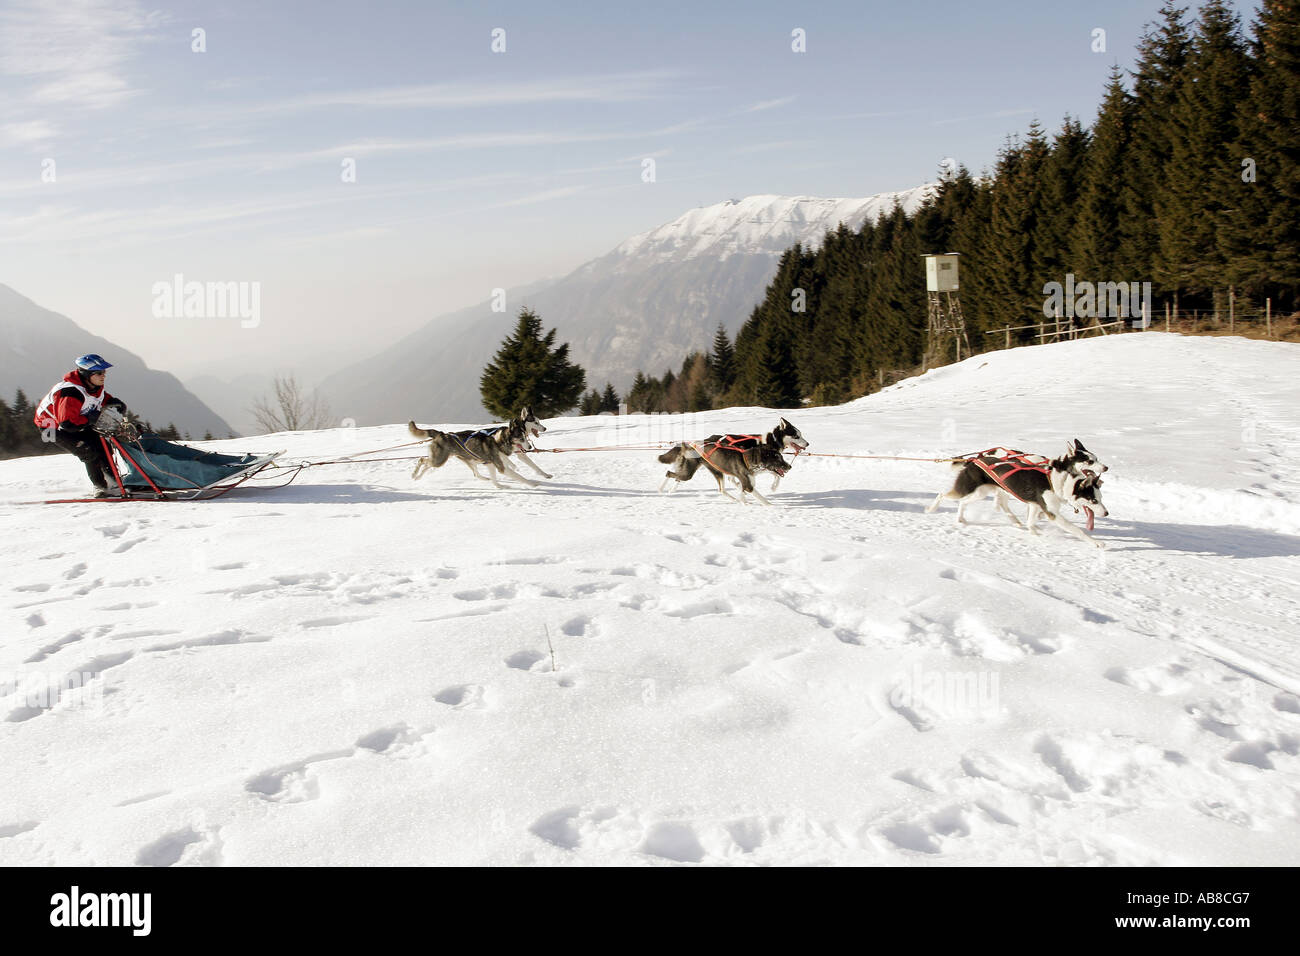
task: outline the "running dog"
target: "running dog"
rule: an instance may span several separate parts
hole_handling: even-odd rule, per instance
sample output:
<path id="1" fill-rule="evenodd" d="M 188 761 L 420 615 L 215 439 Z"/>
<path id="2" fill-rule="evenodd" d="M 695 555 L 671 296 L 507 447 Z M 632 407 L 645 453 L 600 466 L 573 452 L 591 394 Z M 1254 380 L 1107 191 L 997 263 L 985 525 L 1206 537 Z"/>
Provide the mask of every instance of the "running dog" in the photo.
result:
<path id="1" fill-rule="evenodd" d="M 1094 460 L 1090 463 L 1097 467 L 1079 470 L 1074 442 L 1068 455 L 1050 460 L 1015 452 L 1003 455 L 985 454 L 951 461 L 956 478 L 951 489 L 938 495 L 926 511 L 933 513 L 945 499 L 958 500 L 957 522 L 965 525 L 964 510 L 968 503 L 995 492 L 998 508 L 1011 517 L 1016 525 L 1037 535 L 1036 524 L 1040 514 L 1081 539 L 1104 549 L 1104 543 L 1091 538 L 1062 515 L 1062 505 L 1086 512 L 1088 530 L 1092 531 L 1095 515 L 1108 516 L 1108 511 L 1101 500 L 1100 489 L 1102 482 L 1097 469 L 1104 471 L 1107 467 Z M 1008 493 L 1028 505 L 1027 523 L 1022 524 L 1007 504 Z M 989 452 L 1010 452 L 1006 449 L 993 449 Z"/>
<path id="2" fill-rule="evenodd" d="M 536 450 L 532 442 L 532 434 L 546 430 L 527 407 L 520 414 L 505 425 L 476 430 L 449 432 L 422 429 L 408 421 L 408 429 L 414 437 L 429 439 L 428 454 L 418 462 L 412 474 L 413 479 L 418 479 L 427 469 L 440 467 L 453 457 L 465 462 L 476 478 L 492 482 L 498 488 L 506 488 L 497 479 L 497 473 L 507 474 L 531 486 L 539 483 L 520 474 L 509 463 L 509 458 L 516 453 L 538 473 L 548 478 L 552 477 L 533 464 L 523 453 Z M 481 475 L 475 465 L 485 464 L 488 476 Z"/>
<path id="3" fill-rule="evenodd" d="M 523 424 L 527 436 L 525 443 L 512 445 L 508 455 L 517 457 L 536 473 L 547 479 L 552 479 L 552 475 L 539 468 L 525 453 L 538 451 L 531 440 L 548 430 L 533 413 L 530 406 L 524 406 L 515 420 Z"/>
<path id="4" fill-rule="evenodd" d="M 790 465 L 782 456 L 778 447 L 756 442 L 750 447 L 743 450 L 720 443 L 711 444 L 707 441 L 698 443 L 679 443 L 658 458 L 665 464 L 677 463 L 680 467 L 684 460 L 692 475 L 702 462 L 717 481 L 719 492 L 730 498 L 747 504 L 745 494 L 753 494 L 763 505 L 772 503 L 757 491 L 753 483 L 753 475 L 761 471 L 772 471 L 778 479 L 788 472 Z M 735 478 L 740 484 L 741 498 L 737 498 L 725 489 L 725 479 L 729 476 Z M 697 454 L 698 458 L 681 458 L 691 450 Z M 667 472 L 669 478 L 675 477 L 675 472 Z"/>
<path id="5" fill-rule="evenodd" d="M 710 457 L 714 457 L 714 449 L 726 449 L 741 452 L 762 448 L 777 452 L 775 456 L 761 454 L 752 459 L 756 464 L 750 473 L 751 477 L 761 471 L 770 471 L 775 475 L 771 491 L 776 490 L 782 477 L 787 473 L 792 465 L 782 457 L 781 452 L 791 452 L 796 455 L 807 448 L 809 444 L 798 429 L 782 417 L 777 426 L 764 436 L 750 435 L 712 435 L 700 442 L 679 442 L 657 458 L 662 463 L 675 465 L 674 470 L 668 472 L 659 489 L 661 493 L 670 479 L 678 483 L 689 480 Z"/>

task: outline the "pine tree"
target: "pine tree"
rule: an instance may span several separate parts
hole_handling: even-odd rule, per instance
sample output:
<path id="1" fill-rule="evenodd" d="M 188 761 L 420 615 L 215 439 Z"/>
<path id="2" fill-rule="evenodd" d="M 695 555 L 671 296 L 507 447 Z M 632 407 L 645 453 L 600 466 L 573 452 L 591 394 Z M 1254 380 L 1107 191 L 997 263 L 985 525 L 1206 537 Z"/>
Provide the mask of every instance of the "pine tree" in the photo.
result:
<path id="1" fill-rule="evenodd" d="M 1034 228 L 1031 291 L 1040 291 L 1047 282 L 1064 281 L 1064 275 L 1076 265 L 1070 253 L 1071 240 L 1075 233 L 1075 216 L 1078 209 L 1084 169 L 1089 157 L 1090 137 L 1077 120 L 1067 115 L 1053 140 L 1041 174 L 1038 216 Z"/>
<path id="2" fill-rule="evenodd" d="M 1117 271 L 1136 277 L 1150 278 L 1158 289 L 1164 289 L 1168 271 L 1162 262 L 1156 208 L 1158 195 L 1166 188 L 1168 162 L 1175 133 L 1170 118 L 1178 88 L 1184 75 L 1190 48 L 1190 38 L 1184 18 L 1187 9 L 1167 0 L 1159 10 L 1160 22 L 1148 25 L 1138 45 L 1139 59 L 1135 72 L 1131 124 L 1131 149 L 1124 161 L 1125 168 L 1120 190 L 1122 213 Z"/>
<path id="3" fill-rule="evenodd" d="M 601 412 L 619 413 L 620 399 L 611 383 L 607 381 L 604 391 L 599 400 L 598 410 Z"/>
<path id="4" fill-rule="evenodd" d="M 600 410 L 600 395 L 593 389 L 584 394 L 579 404 L 579 414 L 583 416 L 590 416 L 599 414 Z"/>
<path id="5" fill-rule="evenodd" d="M 6 454 L 16 451 L 18 447 L 18 435 L 15 418 L 9 405 L 4 399 L 0 397 L 0 454 Z"/>
<path id="6" fill-rule="evenodd" d="M 1239 183 L 1240 165 L 1230 146 L 1237 140 L 1238 108 L 1249 92 L 1246 56 L 1237 17 L 1223 0 L 1210 0 L 1200 10 L 1187 67 L 1177 89 L 1169 120 L 1173 133 L 1165 188 L 1156 194 L 1155 209 L 1158 217 L 1163 280 L 1172 287 L 1204 295 L 1225 284 L 1224 261 L 1215 234 L 1224 209 L 1232 204 L 1233 183 Z"/>
<path id="7" fill-rule="evenodd" d="M 1112 68 L 1104 100 L 1093 128 L 1092 141 L 1083 171 L 1083 182 L 1077 217 L 1073 221 L 1071 258 L 1072 270 L 1079 279 L 1090 281 L 1125 281 L 1130 277 L 1120 256 L 1122 211 L 1121 196 L 1127 165 L 1132 155 L 1133 101 L 1122 84 L 1120 68 Z M 1136 275 L 1149 276 L 1149 266 Z"/>
<path id="8" fill-rule="evenodd" d="M 1048 153 L 1046 139 L 1037 121 L 1031 124 L 1025 143 L 1008 142 L 1000 154 L 992 197 L 992 215 L 985 250 L 991 295 L 989 316 L 994 327 L 1004 325 L 1015 327 L 1035 322 L 1041 315 L 1042 303 L 1041 282 L 1035 285 L 1037 252 L 1033 241 L 1038 218 L 1046 213 L 1042 200 L 1040 179 Z"/>
<path id="9" fill-rule="evenodd" d="M 1227 262 L 1228 279 L 1246 288 L 1294 303 L 1296 286 L 1300 286 L 1300 138 L 1295 131 L 1300 130 L 1300 5 L 1292 0 L 1263 0 L 1258 19 L 1253 26 L 1251 91 L 1239 114 L 1239 136 L 1231 154 L 1240 167 L 1218 229 L 1220 251 Z"/>
<path id="10" fill-rule="evenodd" d="M 727 335 L 724 325 L 720 322 L 715 333 L 712 350 L 708 357 L 708 384 L 715 394 L 720 395 L 725 392 L 734 384 L 737 375 L 735 351 Z"/>
<path id="11" fill-rule="evenodd" d="M 553 417 L 571 409 L 578 404 L 586 384 L 584 370 L 568 360 L 568 343 L 554 347 L 556 331 L 553 327 L 543 337 L 541 318 L 525 307 L 520 313 L 514 332 L 505 339 L 491 362 L 486 366 L 480 380 L 482 402 L 489 413 L 499 418 L 511 418 L 526 404 L 539 418 Z"/>

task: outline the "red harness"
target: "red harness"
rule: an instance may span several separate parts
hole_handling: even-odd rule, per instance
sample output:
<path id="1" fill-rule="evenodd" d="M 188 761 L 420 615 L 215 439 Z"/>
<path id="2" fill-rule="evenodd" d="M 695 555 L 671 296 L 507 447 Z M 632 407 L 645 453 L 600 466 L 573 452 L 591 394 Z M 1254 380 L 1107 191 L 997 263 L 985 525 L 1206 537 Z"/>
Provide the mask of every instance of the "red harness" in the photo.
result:
<path id="1" fill-rule="evenodd" d="M 720 448 L 743 453 L 754 448 L 761 441 L 763 436 L 755 435 L 729 435 L 722 436 L 718 441 L 706 441 L 690 443 L 710 465 L 714 464 L 707 448 L 715 451 Z"/>
<path id="2" fill-rule="evenodd" d="M 1034 455 L 1011 449 L 996 447 L 965 457 L 971 460 L 1003 489 L 1018 500 L 1027 503 L 1007 485 L 1007 480 L 1016 473 L 1023 471 L 1036 471 L 1050 478 L 1048 466 L 1051 460 L 1039 455 Z"/>

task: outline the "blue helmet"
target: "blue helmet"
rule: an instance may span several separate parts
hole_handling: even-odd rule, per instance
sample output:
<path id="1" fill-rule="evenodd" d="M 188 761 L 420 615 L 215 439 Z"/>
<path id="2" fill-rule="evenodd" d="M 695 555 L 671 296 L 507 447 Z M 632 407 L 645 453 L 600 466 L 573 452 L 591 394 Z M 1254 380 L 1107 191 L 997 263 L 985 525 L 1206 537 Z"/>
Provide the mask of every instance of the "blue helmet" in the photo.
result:
<path id="1" fill-rule="evenodd" d="M 75 363 L 77 368 L 88 373 L 103 371 L 113 366 L 100 356 L 92 353 L 84 355 L 78 358 Z"/>

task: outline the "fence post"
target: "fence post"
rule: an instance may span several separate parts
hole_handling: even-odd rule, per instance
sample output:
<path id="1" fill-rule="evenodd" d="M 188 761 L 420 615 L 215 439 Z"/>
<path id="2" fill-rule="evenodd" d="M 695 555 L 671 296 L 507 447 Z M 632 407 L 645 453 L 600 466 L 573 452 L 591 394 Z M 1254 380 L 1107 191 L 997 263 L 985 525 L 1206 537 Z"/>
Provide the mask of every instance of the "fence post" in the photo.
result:
<path id="1" fill-rule="evenodd" d="M 1267 337 L 1271 339 L 1272 335 L 1271 326 L 1271 297 L 1266 300 L 1266 317 Z"/>
<path id="2" fill-rule="evenodd" d="M 1166 303 L 1165 318 L 1165 330 L 1168 334 L 1170 330 L 1170 321 L 1171 303 L 1167 301 Z"/>
<path id="3" fill-rule="evenodd" d="M 1230 286 L 1229 291 L 1229 310 L 1230 332 L 1235 331 L 1235 287 Z"/>
<path id="4" fill-rule="evenodd" d="M 1010 328 L 1009 323 L 1004 329 L 1004 348 L 1009 349 L 1010 347 Z"/>

